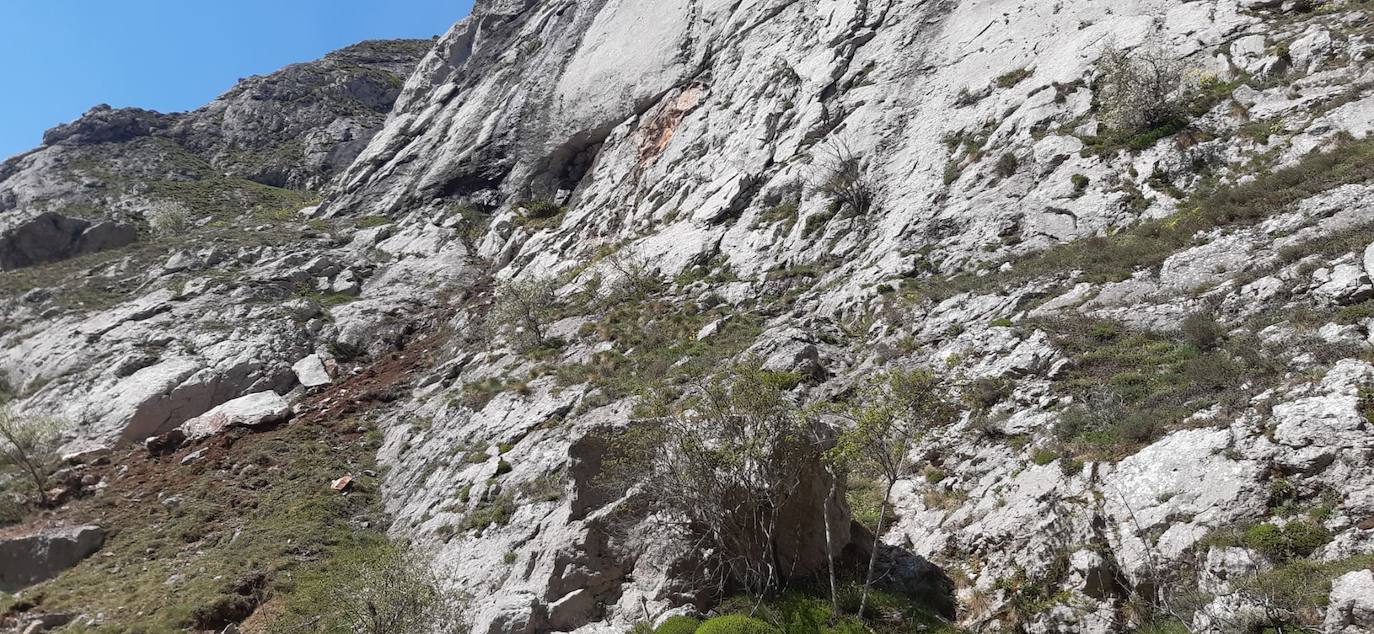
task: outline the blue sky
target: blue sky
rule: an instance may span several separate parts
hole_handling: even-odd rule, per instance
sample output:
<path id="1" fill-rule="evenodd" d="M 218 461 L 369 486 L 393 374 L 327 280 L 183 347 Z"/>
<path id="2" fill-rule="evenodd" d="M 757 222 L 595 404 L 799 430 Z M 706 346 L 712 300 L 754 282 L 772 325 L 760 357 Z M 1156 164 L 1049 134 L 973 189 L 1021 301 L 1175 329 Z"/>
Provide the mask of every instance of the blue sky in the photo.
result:
<path id="1" fill-rule="evenodd" d="M 330 51 L 364 39 L 437 36 L 470 12 L 471 0 L 0 0 L 0 58 L 4 65 L 4 94 L 0 98 L 0 160 L 40 144 L 43 130 L 75 118 L 95 104 L 144 107 L 166 112 L 190 110 L 208 102 L 245 76 L 268 73 L 290 63 L 314 59 Z"/>

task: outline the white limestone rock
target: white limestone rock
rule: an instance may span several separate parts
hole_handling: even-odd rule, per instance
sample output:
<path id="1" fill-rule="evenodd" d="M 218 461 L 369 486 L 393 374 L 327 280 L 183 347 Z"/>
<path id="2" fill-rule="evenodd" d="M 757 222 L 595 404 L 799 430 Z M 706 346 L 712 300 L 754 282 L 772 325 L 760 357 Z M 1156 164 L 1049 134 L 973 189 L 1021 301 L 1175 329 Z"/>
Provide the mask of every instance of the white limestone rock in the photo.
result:
<path id="1" fill-rule="evenodd" d="M 179 428 L 187 440 L 191 442 L 219 434 L 232 427 L 254 427 L 281 422 L 290 417 L 291 413 L 290 405 L 285 399 L 273 392 L 261 392 L 234 399 L 218 406 L 201 415 L 182 424 Z"/>
<path id="2" fill-rule="evenodd" d="M 328 385 L 333 382 L 333 378 L 327 369 L 325 363 L 318 354 L 311 354 L 298 361 L 292 366 L 292 370 L 300 384 L 308 389 Z"/>

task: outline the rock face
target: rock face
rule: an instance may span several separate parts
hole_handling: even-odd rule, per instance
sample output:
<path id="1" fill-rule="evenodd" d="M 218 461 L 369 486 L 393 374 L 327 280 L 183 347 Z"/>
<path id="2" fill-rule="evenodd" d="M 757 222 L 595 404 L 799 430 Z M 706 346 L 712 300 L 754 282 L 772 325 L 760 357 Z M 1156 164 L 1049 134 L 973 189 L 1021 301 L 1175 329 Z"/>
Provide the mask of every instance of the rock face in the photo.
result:
<path id="1" fill-rule="evenodd" d="M 1203 632 L 1283 625 L 1351 632 L 1367 629 L 1367 559 L 1374 551 L 1374 451 L 1370 441 L 1374 330 L 1373 35 L 1363 3 L 1230 0 L 758 2 L 488 0 L 433 43 L 367 44 L 242 85 L 206 108 L 180 116 L 99 108 L 0 169 L 0 245 L 0 348 L 0 384 L 20 409 L 70 422 L 73 452 L 142 440 L 180 427 L 212 434 L 239 411 L 250 420 L 276 419 L 301 393 L 360 408 L 379 426 L 390 532 L 425 549 L 439 574 L 473 596 L 474 632 L 624 631 L 633 622 L 710 607 L 696 551 L 677 528 L 635 514 L 635 487 L 608 487 L 599 474 L 610 445 L 592 432 L 633 427 L 644 393 L 671 399 L 724 379 L 735 362 L 764 366 L 798 405 L 841 401 L 886 367 L 924 366 L 939 372 L 964 410 L 958 423 L 926 436 L 911 457 L 924 471 L 894 487 L 895 518 L 875 543 L 832 523 L 829 544 L 878 549 L 888 579 L 974 630 L 1107 633 L 1180 619 Z M 1181 65 L 1174 116 L 1145 130 L 1113 130 L 1101 56 L 1108 46 Z M 423 340 L 431 368 L 413 384 L 379 393 L 335 393 L 342 383 Z M 808 522 L 796 559 L 814 570 L 826 544 L 817 510 L 842 508 L 819 479 L 790 521 Z M 1292 607 L 1274 584 L 1310 567 L 1323 596 Z M 553 306 L 524 306 L 540 319 L 537 345 L 509 299 L 532 287 Z M 120 243 L 133 226 L 161 227 L 160 239 Z M 1149 614 L 1138 606 L 1168 605 L 1174 614 Z"/>
<path id="2" fill-rule="evenodd" d="M 14 538 L 0 539 L 0 592 L 14 592 L 52 577 L 75 565 L 99 550 L 105 539 L 104 530 L 95 526 L 82 526 L 72 528 L 48 530 L 35 534 Z"/>
<path id="3" fill-rule="evenodd" d="M 1369 570 L 1350 572 L 1336 580 L 1332 588 L 1324 625 L 1325 631 L 1334 634 L 1342 634 L 1374 630 L 1374 573 Z"/>

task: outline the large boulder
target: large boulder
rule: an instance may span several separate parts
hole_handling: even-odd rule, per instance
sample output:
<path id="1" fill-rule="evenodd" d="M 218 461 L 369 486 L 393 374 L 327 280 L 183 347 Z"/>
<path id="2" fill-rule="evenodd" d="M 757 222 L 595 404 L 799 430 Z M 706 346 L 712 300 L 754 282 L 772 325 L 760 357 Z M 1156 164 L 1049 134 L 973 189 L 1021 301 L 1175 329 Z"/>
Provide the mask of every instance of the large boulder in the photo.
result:
<path id="1" fill-rule="evenodd" d="M 45 212 L 0 228 L 0 271 L 9 270 L 53 262 L 72 257 L 124 246 L 137 240 L 137 232 L 134 226 L 112 222 L 93 223 L 89 220 L 67 216 L 51 212 Z"/>
<path id="2" fill-rule="evenodd" d="M 105 532 L 98 526 L 80 526 L 45 531 L 14 538 L 0 540 L 0 592 L 14 592 L 39 582 L 50 579 L 65 570 L 72 567 L 100 549 L 104 542 Z"/>
<path id="3" fill-rule="evenodd" d="M 199 416 L 188 421 L 179 428 L 187 440 L 191 442 L 221 433 L 232 427 L 256 427 L 281 422 L 290 417 L 292 411 L 289 404 L 281 395 L 268 391 L 248 395 L 224 403 Z"/>

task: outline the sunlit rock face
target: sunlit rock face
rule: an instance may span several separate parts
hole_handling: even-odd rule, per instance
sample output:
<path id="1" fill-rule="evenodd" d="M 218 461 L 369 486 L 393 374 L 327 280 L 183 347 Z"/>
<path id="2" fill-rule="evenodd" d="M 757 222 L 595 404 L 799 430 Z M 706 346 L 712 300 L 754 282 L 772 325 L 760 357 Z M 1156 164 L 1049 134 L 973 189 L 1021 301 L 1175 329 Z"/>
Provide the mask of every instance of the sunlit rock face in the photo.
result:
<path id="1" fill-rule="evenodd" d="M 1328 610 L 1292 615 L 1343 632 L 1363 628 L 1362 576 L 1342 567 L 1374 551 L 1374 480 L 1368 419 L 1374 226 L 1367 139 L 1374 126 L 1374 41 L 1367 7 L 1348 2 L 1003 0 L 977 1 L 481 1 L 470 16 L 431 44 L 365 45 L 243 84 L 206 108 L 183 115 L 99 110 L 50 134 L 46 146 L 0 167 L 0 268 L 43 272 L 7 283 L 0 298 L 0 373 L 24 410 L 70 420 L 72 449 L 143 441 L 244 397 L 276 393 L 291 403 L 421 345 L 429 366 L 382 393 L 339 395 L 371 403 L 365 422 L 379 425 L 391 533 L 426 549 L 444 580 L 474 596 L 475 632 L 622 631 L 632 623 L 711 607 L 697 580 L 702 553 L 678 526 L 638 513 L 641 491 L 603 478 L 604 433 L 639 423 L 644 391 L 677 395 L 741 362 L 796 376 L 787 393 L 799 405 L 840 400 L 887 366 L 926 366 L 945 377 L 962 409 L 958 423 L 927 435 L 911 456 L 923 469 L 894 486 L 895 517 L 878 538 L 887 580 L 971 629 L 1042 632 L 1125 632 L 1155 617 L 1136 608 L 1162 602 L 1200 632 L 1258 625 L 1267 612 L 1248 581 L 1292 563 L 1292 553 L 1270 552 L 1253 536 L 1297 524 L 1319 538 L 1300 555 L 1337 571 Z M 1121 134 L 1103 116 L 1103 54 L 1110 49 L 1177 65 L 1182 120 Z M 810 565 L 827 542 L 857 556 L 874 545 L 822 478 L 806 481 L 807 511 L 796 517 Z M 549 346 L 519 346 L 513 323 L 492 323 L 493 303 L 510 283 L 549 282 L 561 307 L 542 327 Z M 181 240 L 144 238 L 165 201 L 193 206 Z M 233 194 L 197 208 L 200 190 L 165 183 L 209 181 L 209 171 L 229 173 Z M 92 215 L 93 192 L 130 177 L 159 185 L 125 190 Z"/>

